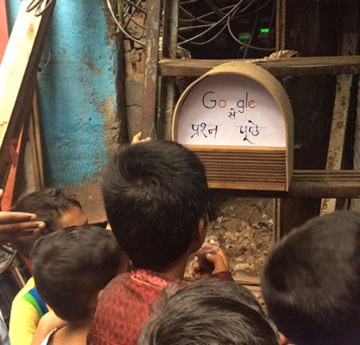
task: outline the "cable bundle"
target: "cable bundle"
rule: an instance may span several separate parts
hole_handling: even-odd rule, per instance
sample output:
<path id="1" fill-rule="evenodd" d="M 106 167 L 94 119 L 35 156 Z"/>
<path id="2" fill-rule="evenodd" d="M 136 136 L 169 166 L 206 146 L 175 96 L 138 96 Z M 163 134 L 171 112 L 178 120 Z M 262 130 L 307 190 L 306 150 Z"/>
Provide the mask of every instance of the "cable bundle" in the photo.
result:
<path id="1" fill-rule="evenodd" d="M 55 0 L 32 0 L 28 6 L 26 10 L 28 12 L 35 10 L 35 16 L 40 16 L 44 14 L 49 7 Z"/>
<path id="2" fill-rule="evenodd" d="M 141 24 L 137 22 L 134 18 L 140 14 L 144 14 L 146 20 L 146 11 L 143 10 L 141 6 L 142 0 L 137 0 L 136 4 L 134 1 L 126 0 L 117 0 L 117 16 L 112 7 L 110 0 L 106 0 L 109 11 L 113 20 L 121 32 L 129 39 L 135 42 L 141 46 L 145 46 L 144 42 L 140 41 L 145 37 L 145 27 Z M 127 29 L 128 25 L 132 22 L 133 23 L 142 30 L 142 34 L 138 37 L 134 37 Z"/>
<path id="3" fill-rule="evenodd" d="M 180 40 L 179 45 L 184 45 L 189 43 L 195 45 L 206 45 L 214 40 L 225 30 L 227 30 L 231 38 L 240 45 L 246 47 L 246 52 L 248 48 L 264 51 L 273 51 L 274 48 L 257 47 L 250 45 L 257 25 L 259 12 L 272 2 L 273 8 L 271 18 L 269 24 L 270 28 L 273 24 L 275 9 L 275 0 L 264 0 L 262 4 L 255 6 L 259 1 L 255 0 L 245 1 L 247 0 L 234 0 L 234 3 L 220 8 L 215 4 L 214 0 L 205 0 L 206 4 L 208 5 L 209 11 L 203 14 L 196 16 L 184 7 L 189 4 L 193 5 L 201 2 L 203 7 L 203 0 L 180 0 L 179 25 L 179 34 L 178 36 Z M 256 15 L 253 26 L 253 28 L 249 43 L 243 42 L 235 35 L 231 25 L 239 19 L 248 17 L 255 14 Z M 184 37 L 182 33 L 187 31 L 202 30 L 201 32 L 190 37 Z M 210 17 L 214 17 L 215 14 L 219 19 L 214 21 L 207 20 Z M 204 39 L 204 36 L 212 33 L 210 38 Z M 191 23 L 192 25 L 187 25 Z"/>
<path id="4" fill-rule="evenodd" d="M 276 50 L 272 47 L 261 47 L 252 45 L 252 42 L 258 22 L 259 14 L 262 10 L 272 3 L 272 12 L 269 24 L 270 29 L 274 23 L 276 0 L 228 0 L 231 4 L 222 7 L 218 7 L 214 0 L 180 0 L 179 5 L 179 24 L 178 33 L 179 45 L 183 45 L 190 44 L 200 46 L 206 45 L 218 38 L 226 29 L 232 40 L 241 46 L 245 47 L 244 57 L 246 57 L 248 49 L 268 52 Z M 146 33 L 145 26 L 134 19 L 140 14 L 144 15 L 146 21 L 146 12 L 141 5 L 144 0 L 116 0 L 116 6 L 112 7 L 111 0 L 106 0 L 109 11 L 113 20 L 119 29 L 127 38 L 143 47 L 144 47 L 143 39 Z M 232 26 L 240 19 L 243 19 L 255 15 L 252 31 L 249 42 L 245 42 L 237 37 Z M 136 37 L 128 31 L 128 27 L 130 23 L 141 29 L 141 34 Z M 196 15 L 189 10 L 189 6 L 193 9 L 197 4 L 198 8 L 205 9 L 204 14 Z M 192 37 L 185 34 L 189 32 L 192 33 Z M 115 12 L 114 7 L 117 8 Z"/>

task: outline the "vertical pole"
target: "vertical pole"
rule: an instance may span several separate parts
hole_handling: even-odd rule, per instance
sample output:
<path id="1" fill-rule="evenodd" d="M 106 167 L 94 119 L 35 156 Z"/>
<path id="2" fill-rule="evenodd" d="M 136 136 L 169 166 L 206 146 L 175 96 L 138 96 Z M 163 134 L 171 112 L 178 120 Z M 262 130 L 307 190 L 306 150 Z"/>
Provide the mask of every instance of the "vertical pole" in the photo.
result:
<path id="1" fill-rule="evenodd" d="M 353 169 L 360 169 L 360 79 L 358 83 L 357 100 L 357 107 L 356 112 L 355 129 L 354 147 L 353 164 Z M 360 212 L 360 199 L 352 199 L 350 205 L 350 209 L 356 211 Z"/>
<path id="2" fill-rule="evenodd" d="M 144 94 L 143 113 L 141 129 L 142 134 L 142 138 L 146 138 L 149 134 L 155 120 L 157 95 L 158 67 L 159 36 L 160 22 L 161 4 L 161 0 L 147 0 L 147 4 L 146 9 L 147 13 L 146 24 L 146 38 L 145 45 L 146 43 L 145 52 L 146 56 L 145 61 L 144 86 Z"/>
<path id="3" fill-rule="evenodd" d="M 286 0 L 276 0 L 276 51 L 277 51 L 285 49 L 285 37 L 286 15 Z"/>
<path id="4" fill-rule="evenodd" d="M 162 77 L 161 80 L 160 100 L 161 104 L 160 110 L 161 109 L 159 125 L 160 132 L 159 135 L 161 139 L 167 140 L 171 139 L 171 134 L 172 118 L 175 100 L 176 82 L 176 77 Z M 164 24 L 163 47 L 163 58 L 176 58 L 177 46 L 178 21 L 179 5 L 179 0 L 167 0 L 165 5 Z"/>

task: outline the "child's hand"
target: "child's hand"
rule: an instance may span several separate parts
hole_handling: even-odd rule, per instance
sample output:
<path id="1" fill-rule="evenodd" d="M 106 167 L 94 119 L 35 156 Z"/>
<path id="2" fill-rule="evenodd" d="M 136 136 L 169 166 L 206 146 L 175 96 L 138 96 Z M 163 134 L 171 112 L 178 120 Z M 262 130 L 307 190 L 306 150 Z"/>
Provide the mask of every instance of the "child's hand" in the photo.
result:
<path id="1" fill-rule="evenodd" d="M 45 223 L 36 221 L 36 215 L 27 213 L 17 212 L 0 212 L 0 242 L 1 244 L 14 241 L 21 237 L 28 236 L 33 234 L 39 231 L 40 229 L 45 227 Z"/>
<path id="2" fill-rule="evenodd" d="M 202 246 L 198 253 L 204 252 L 211 252 L 206 254 L 204 258 L 212 267 L 210 270 L 203 270 L 200 265 L 199 260 L 195 260 L 192 265 L 193 270 L 194 272 L 193 276 L 196 278 L 204 278 L 208 277 L 213 274 L 218 274 L 216 273 L 224 272 L 229 270 L 229 266 L 227 261 L 226 256 L 222 249 L 213 244 L 207 243 Z"/>
<path id="3" fill-rule="evenodd" d="M 139 132 L 133 136 L 131 143 L 131 145 L 141 143 L 147 142 L 151 141 L 151 138 L 150 137 L 144 138 L 146 139 L 141 139 L 141 134 L 143 133 Z"/>
<path id="4" fill-rule="evenodd" d="M 37 221 L 37 217 L 35 214 L 19 212 L 0 212 L 0 244 L 2 244 L 14 241 L 21 237 L 28 236 L 33 234 L 37 232 L 41 229 L 45 227 L 45 223 Z M 0 201 L 2 196 L 2 191 L 0 188 Z"/>

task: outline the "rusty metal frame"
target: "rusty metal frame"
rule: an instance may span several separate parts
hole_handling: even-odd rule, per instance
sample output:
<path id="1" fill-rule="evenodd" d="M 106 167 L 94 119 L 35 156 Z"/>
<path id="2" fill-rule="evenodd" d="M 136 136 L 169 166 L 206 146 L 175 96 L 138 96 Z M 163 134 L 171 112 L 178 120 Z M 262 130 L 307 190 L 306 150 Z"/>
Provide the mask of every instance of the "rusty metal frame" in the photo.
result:
<path id="1" fill-rule="evenodd" d="M 147 11 L 146 23 L 145 60 L 144 87 L 144 95 L 143 112 L 141 128 L 142 138 L 146 138 L 150 133 L 150 131 L 155 121 L 157 101 L 158 70 L 159 39 L 160 30 L 161 8 L 161 0 L 147 0 L 146 13 Z"/>

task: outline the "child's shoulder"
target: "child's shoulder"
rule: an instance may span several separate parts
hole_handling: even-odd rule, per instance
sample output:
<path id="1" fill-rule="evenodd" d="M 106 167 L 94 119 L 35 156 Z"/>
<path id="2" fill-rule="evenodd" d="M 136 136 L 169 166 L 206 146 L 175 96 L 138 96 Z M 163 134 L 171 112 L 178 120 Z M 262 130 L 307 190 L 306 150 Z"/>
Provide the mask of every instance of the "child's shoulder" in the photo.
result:
<path id="1" fill-rule="evenodd" d="M 146 289 L 147 293 L 154 293 L 164 288 L 172 282 L 170 278 L 160 273 L 145 269 L 138 269 L 133 271 L 119 274 L 108 283 L 103 292 L 103 296 L 110 295 L 108 296 L 121 295 L 125 296 L 129 293 L 132 293 L 136 291 L 142 291 Z"/>
<path id="2" fill-rule="evenodd" d="M 27 282 L 21 289 L 17 294 L 14 299 L 14 301 L 20 299 L 22 299 L 25 295 L 29 293 L 29 291 L 35 288 L 35 282 L 33 277 L 31 277 Z"/>

